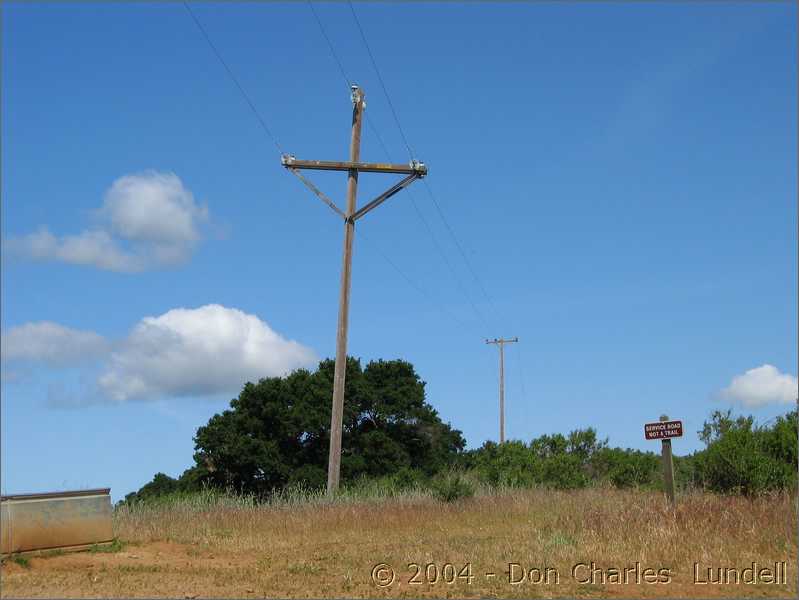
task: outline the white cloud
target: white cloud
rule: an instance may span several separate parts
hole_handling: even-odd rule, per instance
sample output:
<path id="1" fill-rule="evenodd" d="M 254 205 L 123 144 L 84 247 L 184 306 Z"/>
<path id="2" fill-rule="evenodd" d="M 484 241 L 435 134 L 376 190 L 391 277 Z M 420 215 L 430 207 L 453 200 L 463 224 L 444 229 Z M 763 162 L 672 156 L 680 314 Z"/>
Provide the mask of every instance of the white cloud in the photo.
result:
<path id="1" fill-rule="evenodd" d="M 257 317 L 238 310 L 218 305 L 207 305 L 196 309 L 174 309 L 158 317 L 146 317 L 138 323 L 118 351 L 113 352 L 109 367 L 98 379 L 98 385 L 103 396 L 116 402 L 172 396 L 205 396 L 222 393 L 234 393 L 247 381 L 256 381 L 262 377 L 283 375 L 297 368 L 312 365 L 317 359 L 313 351 L 294 341 L 286 340 Z"/>
<path id="2" fill-rule="evenodd" d="M 42 362 L 52 365 L 65 366 L 77 364 L 101 356 L 108 351 L 109 345 L 105 339 L 97 333 L 73 329 L 51 322 L 43 321 L 34 323 L 27 323 L 10 329 L 2 334 L 0 351 L 3 361 L 19 360 L 23 361 Z"/>
<path id="3" fill-rule="evenodd" d="M 720 398 L 741 404 L 748 407 L 758 407 L 771 403 L 787 404 L 796 402 L 799 392 L 797 388 L 798 384 L 796 376 L 781 372 L 775 367 L 767 363 L 759 367 L 747 371 L 743 374 L 735 376 L 729 386 L 721 390 L 719 394 Z"/>
<path id="4" fill-rule="evenodd" d="M 95 332 L 72 329 L 52 322 L 27 323 L 2 333 L 3 378 L 6 383 L 17 381 L 17 373 L 6 369 L 26 362 L 58 366 L 78 366 L 94 359 L 94 364 L 79 372 L 81 390 L 68 391 L 59 383 L 51 384 L 48 394 L 51 405 L 75 407 L 93 403 L 156 399 L 184 396 L 204 397 L 222 394 L 236 394 L 247 381 L 256 381 L 264 377 L 284 375 L 300 367 L 311 367 L 318 359 L 310 348 L 283 337 L 256 316 L 236 309 L 214 304 L 194 309 L 176 308 L 156 317 L 144 317 L 132 330 L 129 336 L 113 343 Z M 98 363 L 102 374 L 94 379 Z"/>
<path id="5" fill-rule="evenodd" d="M 161 266 L 175 265 L 187 261 L 201 237 L 199 227 L 209 219 L 207 206 L 197 205 L 192 194 L 174 173 L 147 172 L 123 176 L 116 180 L 105 194 L 103 206 L 96 212 L 101 226 L 76 235 L 54 236 L 45 225 L 35 233 L 8 239 L 4 245 L 9 252 L 32 260 L 52 260 L 122 272 L 133 272 Z"/>
<path id="6" fill-rule="evenodd" d="M 67 235 L 59 239 L 43 226 L 36 232 L 17 238 L 10 238 L 5 245 L 8 252 L 35 260 L 54 260 L 78 265 L 93 266 L 101 269 L 124 272 L 132 272 L 144 270 L 146 262 L 143 257 L 123 250 L 118 243 L 106 232 L 101 230 L 87 231 L 77 235 Z"/>

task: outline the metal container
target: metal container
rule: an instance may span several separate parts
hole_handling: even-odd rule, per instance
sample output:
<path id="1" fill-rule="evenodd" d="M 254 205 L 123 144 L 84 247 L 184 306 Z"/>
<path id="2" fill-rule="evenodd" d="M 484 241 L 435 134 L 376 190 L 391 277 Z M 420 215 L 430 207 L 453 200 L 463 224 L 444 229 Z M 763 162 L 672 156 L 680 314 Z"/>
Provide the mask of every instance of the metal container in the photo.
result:
<path id="1" fill-rule="evenodd" d="M 74 491 L 0 496 L 0 553 L 7 554 L 37 550 L 79 548 L 113 541 L 110 488 Z"/>

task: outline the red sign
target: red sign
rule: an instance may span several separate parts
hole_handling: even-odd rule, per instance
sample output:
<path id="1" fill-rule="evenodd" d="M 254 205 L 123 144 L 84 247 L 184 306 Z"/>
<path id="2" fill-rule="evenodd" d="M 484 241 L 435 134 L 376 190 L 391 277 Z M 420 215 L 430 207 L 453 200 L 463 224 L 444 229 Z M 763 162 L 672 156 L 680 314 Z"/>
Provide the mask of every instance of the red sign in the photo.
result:
<path id="1" fill-rule="evenodd" d="M 664 422 L 645 423 L 645 436 L 647 440 L 658 439 L 663 439 L 677 437 L 682 437 L 683 434 L 681 421 L 664 421 Z"/>

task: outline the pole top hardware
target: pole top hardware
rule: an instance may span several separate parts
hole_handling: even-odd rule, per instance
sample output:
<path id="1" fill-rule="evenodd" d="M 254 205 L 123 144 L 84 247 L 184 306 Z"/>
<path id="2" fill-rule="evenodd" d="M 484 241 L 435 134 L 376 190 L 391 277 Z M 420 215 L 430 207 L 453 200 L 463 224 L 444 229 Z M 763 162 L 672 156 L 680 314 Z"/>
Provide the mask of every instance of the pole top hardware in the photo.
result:
<path id="1" fill-rule="evenodd" d="M 363 108 L 365 108 L 366 104 L 363 91 L 357 84 L 353 84 L 350 86 L 351 90 L 351 100 L 354 106 L 360 101 Z"/>

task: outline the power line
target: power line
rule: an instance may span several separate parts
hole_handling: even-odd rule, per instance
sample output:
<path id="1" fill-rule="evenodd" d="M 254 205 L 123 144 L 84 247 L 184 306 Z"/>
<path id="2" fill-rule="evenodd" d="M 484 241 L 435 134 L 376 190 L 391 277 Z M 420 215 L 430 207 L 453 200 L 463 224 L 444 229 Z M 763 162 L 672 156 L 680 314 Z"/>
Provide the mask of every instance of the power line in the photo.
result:
<path id="1" fill-rule="evenodd" d="M 462 293 L 470 303 L 473 310 L 486 329 L 490 328 L 485 318 L 467 292 L 464 286 L 442 248 L 428 222 L 419 208 L 412 191 L 408 190 L 412 204 L 418 217 L 431 237 L 437 250 L 446 264 Z M 351 80 L 348 76 L 342 62 L 339 58 L 322 22 L 313 5 L 312 0 L 308 0 L 308 5 L 326 42 L 331 55 L 338 67 L 344 81 L 348 88 L 351 86 Z M 387 158 L 391 161 L 391 155 L 376 126 L 370 118 L 368 113 L 364 111 L 367 124 L 374 134 Z M 399 272 L 406 281 L 411 282 L 408 276 L 401 272 L 395 264 L 391 263 L 392 267 Z M 372 62 L 379 79 L 380 75 L 373 57 Z M 390 104 L 390 99 L 383 85 L 384 92 Z M 397 124 L 401 128 L 395 112 L 394 114 Z M 417 290 L 421 290 L 417 285 L 411 283 Z M 366 44 L 366 40 L 361 31 L 364 43 Z M 391 261 L 383 254 L 384 258 L 389 262 Z M 421 293 L 429 298 L 426 292 Z M 367 43 L 367 49 L 371 55 Z M 464 324 L 458 320 L 460 325 Z"/>
<path id="2" fill-rule="evenodd" d="M 182 2 L 186 9 L 219 61 L 223 66 L 238 89 L 261 125 L 263 130 L 272 141 L 281 155 L 284 153 L 282 148 L 274 135 L 242 86 L 231 69 L 223 58 L 211 39 L 207 32 L 191 8 L 186 0 Z"/>
<path id="3" fill-rule="evenodd" d="M 440 217 L 444 223 L 459 252 L 486 299 L 496 313 L 496 308 L 484 285 L 474 269 L 455 233 L 445 216 L 431 188 L 426 181 L 422 181 Z"/>
<path id="4" fill-rule="evenodd" d="M 414 154 L 409 144 L 379 69 L 351 0 L 348 0 L 348 4 L 372 64 L 385 95 L 397 126 L 410 155 L 413 159 Z M 481 280 L 477 275 L 453 230 L 446 218 L 429 185 L 426 181 L 422 181 L 450 235 L 454 241 L 463 259 L 482 292 L 496 314 L 496 309 Z M 417 206 L 417 213 L 420 213 Z"/>
<path id="5" fill-rule="evenodd" d="M 263 130 L 271 140 L 282 155 L 284 152 L 281 146 L 230 67 L 224 59 L 208 33 L 186 0 L 182 3 L 207 43 L 234 83 L 251 110 L 259 122 Z M 309 7 L 329 48 L 331 54 L 338 67 L 344 81 L 348 88 L 350 87 L 350 80 L 316 11 L 311 0 L 307 0 Z M 415 283 L 379 248 L 375 245 L 381 255 L 405 281 L 430 301 L 437 304 L 425 290 Z M 422 215 L 416 203 L 412 198 L 414 208 L 430 234 L 443 257 L 454 275 L 454 270 L 441 249 L 429 225 Z M 388 151 L 377 129 L 366 114 L 368 122 L 385 153 L 389 155 Z M 461 326 L 465 326 L 465 323 L 446 310 L 443 305 L 439 305 L 439 309 L 450 317 Z M 488 325 L 472 301 L 473 307 L 481 320 Z M 384 91 L 391 105 L 385 86 L 380 78 Z M 463 287 L 456 277 L 459 287 Z M 396 120 L 396 113 L 391 106 L 393 112 Z M 372 61 L 377 71 L 373 56 Z M 366 41 L 361 29 L 362 38 Z"/>
<path id="6" fill-rule="evenodd" d="M 524 401 L 526 402 L 526 389 L 522 365 L 522 359 L 520 346 L 516 347 L 517 364 L 519 372 L 521 385 L 522 396 Z"/>
<path id="7" fill-rule="evenodd" d="M 331 54 L 337 64 L 341 74 L 349 90 L 351 82 L 347 75 L 330 39 L 327 34 L 322 22 L 313 6 L 312 0 L 307 0 L 308 5 L 315 18 L 321 32 L 326 41 Z"/>
<path id="8" fill-rule="evenodd" d="M 417 216 L 425 228 L 433 242 L 434 246 L 452 275 L 463 296 L 467 299 L 476 315 L 479 320 L 487 330 L 491 330 L 484 316 L 477 306 L 471 298 L 456 271 L 446 255 L 432 228 L 427 220 L 424 216 L 419 207 L 412 190 L 407 190 L 412 205 Z M 367 122 L 375 134 L 377 139 L 389 161 L 391 161 L 391 155 L 373 123 L 367 118 Z"/>
<path id="9" fill-rule="evenodd" d="M 419 208 L 412 190 L 407 191 L 416 214 L 424 226 L 433 241 L 434 245 L 450 271 L 461 292 L 471 305 L 478 318 L 486 328 L 491 329 L 485 318 L 469 295 L 464 286 L 442 248 L 430 225 Z M 380 82 L 396 123 L 412 159 L 413 153 L 408 143 L 394 107 L 364 33 L 351 2 L 348 2 L 354 19 L 359 30 L 366 49 L 369 55 L 374 69 Z M 392 161 L 391 155 L 377 129 L 366 113 L 367 123 L 375 135 L 387 158 Z M 329 42 L 329 38 L 325 35 L 329 45 L 331 53 L 338 62 L 335 51 Z M 348 80 L 340 63 L 340 67 L 345 80 Z M 318 22 L 324 35 L 324 28 L 317 17 Z"/>
<path id="10" fill-rule="evenodd" d="M 348 4 L 369 56 L 387 100 L 395 121 L 402 137 L 411 159 L 415 157 L 414 153 L 401 126 L 398 116 L 377 65 L 367 40 L 364 32 L 353 6 L 352 2 L 348 0 Z"/>
<path id="11" fill-rule="evenodd" d="M 432 304 L 436 306 L 442 313 L 446 315 L 463 328 L 471 328 L 471 325 L 457 317 L 450 311 L 446 309 L 442 303 L 438 302 L 423 288 L 411 280 L 384 251 L 361 231 L 360 234 L 362 238 L 375 248 L 382 257 L 407 283 Z"/>

